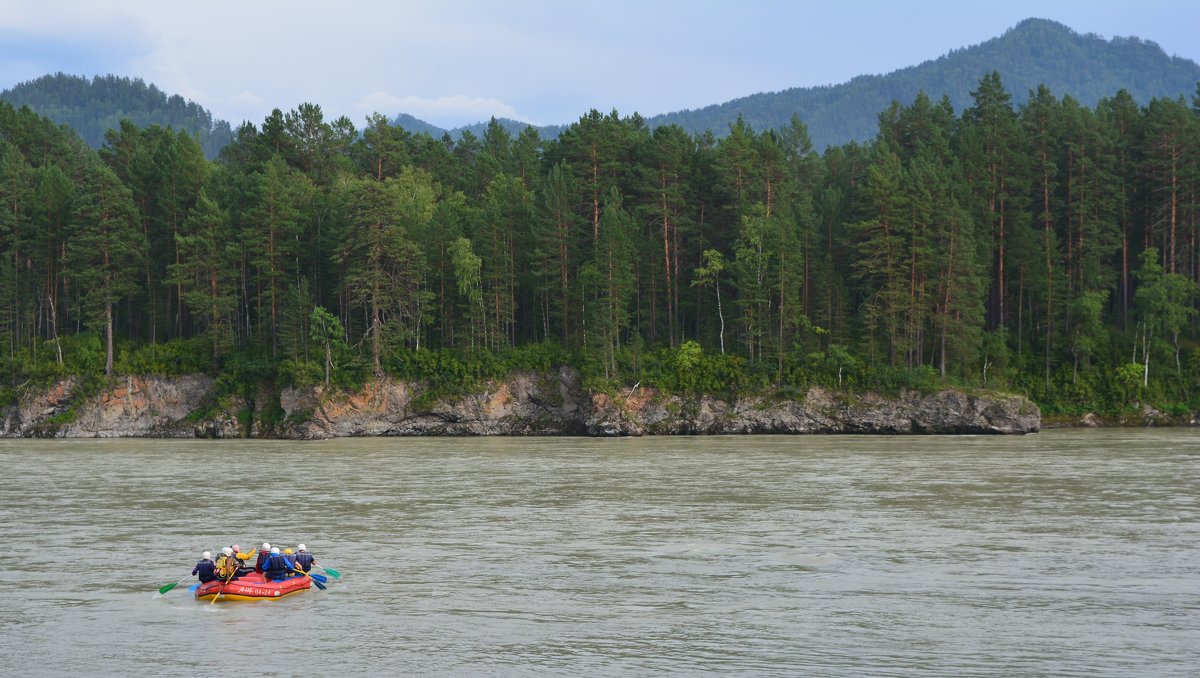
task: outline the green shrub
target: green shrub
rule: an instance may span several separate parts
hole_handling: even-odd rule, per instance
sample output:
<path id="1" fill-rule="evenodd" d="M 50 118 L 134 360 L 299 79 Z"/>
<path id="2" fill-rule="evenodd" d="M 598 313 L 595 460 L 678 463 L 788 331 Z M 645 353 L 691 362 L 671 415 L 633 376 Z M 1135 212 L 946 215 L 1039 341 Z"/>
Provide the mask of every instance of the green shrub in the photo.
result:
<path id="1" fill-rule="evenodd" d="M 279 362 L 276 372 L 276 382 L 280 387 L 307 388 L 322 384 L 324 380 L 324 368 L 321 363 L 309 360 L 297 359 L 286 359 Z"/>
<path id="2" fill-rule="evenodd" d="M 727 354 L 706 354 L 697 342 L 687 340 L 676 350 L 665 349 L 656 353 L 647 355 L 643 372 L 644 381 L 668 393 L 704 393 L 724 395 L 738 394 L 747 388 L 757 388 L 763 385 L 761 372 L 748 368 L 744 357 Z"/>
<path id="3" fill-rule="evenodd" d="M 211 344 L 206 337 L 201 336 L 189 339 L 175 339 L 162 343 L 150 344 L 137 347 L 130 345 L 123 346 L 115 359 L 114 370 L 119 374 L 175 376 L 205 372 L 211 363 Z"/>

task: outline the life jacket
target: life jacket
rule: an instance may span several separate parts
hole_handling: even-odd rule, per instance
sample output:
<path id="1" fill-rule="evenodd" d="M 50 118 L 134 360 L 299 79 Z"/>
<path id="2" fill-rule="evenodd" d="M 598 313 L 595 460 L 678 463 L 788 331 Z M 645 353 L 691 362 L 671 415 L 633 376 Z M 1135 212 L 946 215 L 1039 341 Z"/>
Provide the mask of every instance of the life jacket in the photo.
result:
<path id="1" fill-rule="evenodd" d="M 198 578 L 201 583 L 212 581 L 217 579 L 216 568 L 213 560 L 201 559 L 193 570 L 193 574 L 197 574 Z"/>
<path id="2" fill-rule="evenodd" d="M 294 557 L 295 563 L 306 573 L 310 571 L 315 561 L 314 557 L 310 554 L 306 552 L 299 552 Z"/>
<path id="3" fill-rule="evenodd" d="M 236 558 L 230 557 L 222 553 L 217 558 L 215 565 L 217 575 L 223 580 L 229 579 L 235 575 L 238 570 L 239 564 Z"/>
<path id="4" fill-rule="evenodd" d="M 290 565 L 290 561 L 282 554 L 270 554 L 267 561 L 264 566 L 264 574 L 268 579 L 277 580 L 285 579 L 292 574 L 292 569 Z"/>
<path id="5" fill-rule="evenodd" d="M 271 555 L 269 551 L 260 551 L 255 564 L 255 571 L 261 573 L 265 571 L 265 565 L 268 559 Z"/>

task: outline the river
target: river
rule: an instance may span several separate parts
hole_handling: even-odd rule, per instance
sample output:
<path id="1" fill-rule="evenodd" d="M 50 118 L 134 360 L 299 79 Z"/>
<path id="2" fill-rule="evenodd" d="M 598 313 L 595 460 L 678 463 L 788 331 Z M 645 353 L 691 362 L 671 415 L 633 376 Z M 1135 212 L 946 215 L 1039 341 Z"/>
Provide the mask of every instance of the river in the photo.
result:
<path id="1" fill-rule="evenodd" d="M 1107 676 L 1200 674 L 1200 429 L 1054 430 L 1023 437 L 921 437 L 401 438 L 322 441 L 0 440 L 0 666 L 7 675 L 187 676 L 219 670 L 235 675 L 538 676 L 542 675 Z M 188 574 L 202 550 L 265 541 L 287 547 L 304 541 L 319 561 L 343 574 L 328 587 L 277 601 L 212 605 L 192 599 L 184 584 L 162 597 L 156 589 Z"/>

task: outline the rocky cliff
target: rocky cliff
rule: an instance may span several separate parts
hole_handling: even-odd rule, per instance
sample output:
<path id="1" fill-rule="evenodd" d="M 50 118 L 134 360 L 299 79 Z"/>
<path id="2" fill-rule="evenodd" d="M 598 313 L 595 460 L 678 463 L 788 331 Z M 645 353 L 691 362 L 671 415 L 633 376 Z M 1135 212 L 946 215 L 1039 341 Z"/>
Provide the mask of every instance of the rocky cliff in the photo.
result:
<path id="1" fill-rule="evenodd" d="M 820 434 L 843 433 L 904 434 L 976 433 L 1019 434 L 1039 431 L 1041 414 L 1035 404 L 1020 396 L 974 395 L 951 389 L 932 394 L 904 393 L 897 397 L 836 393 L 812 387 L 802 400 L 750 397 L 730 401 L 707 396 L 682 397 L 636 386 L 615 395 L 585 392 L 575 371 L 565 367 L 553 373 L 519 373 L 502 382 L 488 382 L 481 391 L 465 396 L 438 400 L 414 384 L 382 378 L 356 393 L 324 393 L 321 388 L 285 389 L 278 394 L 263 392 L 253 399 L 229 396 L 215 397 L 213 380 L 203 376 L 164 378 L 122 378 L 95 394 L 83 395 L 75 380 L 65 380 L 46 390 L 24 393 L 17 404 L 0 410 L 0 437 L 270 437 L 312 439 L 348 436 L 477 435 L 576 435 L 609 436 L 676 434 Z"/>

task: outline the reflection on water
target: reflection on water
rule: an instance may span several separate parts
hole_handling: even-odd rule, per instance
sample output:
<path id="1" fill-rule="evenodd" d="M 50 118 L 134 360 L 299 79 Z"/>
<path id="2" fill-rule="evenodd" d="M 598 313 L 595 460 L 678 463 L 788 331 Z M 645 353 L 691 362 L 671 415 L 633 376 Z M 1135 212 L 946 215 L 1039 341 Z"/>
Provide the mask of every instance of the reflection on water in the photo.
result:
<path id="1" fill-rule="evenodd" d="M 733 437 L 616 439 L 357 439 L 308 443 L 247 441 L 0 441 L 3 609 L 0 619 L 0 664 L 28 675 L 96 674 L 181 675 L 223 667 L 274 674 L 361 675 L 371 671 L 425 675 L 647 675 L 661 673 L 787 675 L 1193 675 L 1200 666 L 1200 506 L 1200 431 L 1052 431 L 1026 437 Z M 329 587 L 276 602 L 210 605 L 190 599 L 185 583 L 162 598 L 155 590 L 188 574 L 201 550 L 266 541 L 288 547 L 304 541 L 319 559 L 345 575 Z"/>

